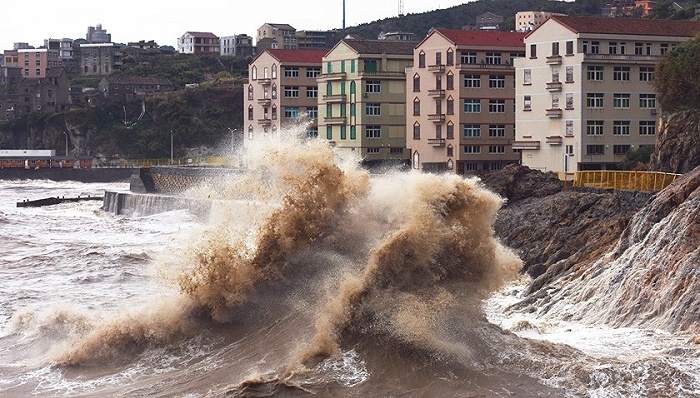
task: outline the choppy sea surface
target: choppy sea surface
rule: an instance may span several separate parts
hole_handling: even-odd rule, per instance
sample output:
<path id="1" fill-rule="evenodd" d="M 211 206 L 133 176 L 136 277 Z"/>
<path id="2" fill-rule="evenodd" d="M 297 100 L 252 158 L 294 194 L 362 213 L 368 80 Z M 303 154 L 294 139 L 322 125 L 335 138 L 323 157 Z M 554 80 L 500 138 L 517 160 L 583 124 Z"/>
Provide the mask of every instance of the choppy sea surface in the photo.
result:
<path id="1" fill-rule="evenodd" d="M 518 276 L 519 259 L 492 236 L 490 225 L 501 201 L 471 180 L 408 173 L 371 177 L 313 163 L 322 173 L 299 172 L 281 177 L 267 176 L 265 189 L 252 189 L 250 180 L 230 182 L 247 187 L 245 195 L 233 198 L 207 219 L 179 210 L 143 217 L 118 216 L 101 210 L 101 202 L 88 201 L 35 208 L 16 208 L 16 202 L 55 196 L 101 196 L 105 190 L 128 190 L 127 184 L 0 180 L 0 396 L 13 397 L 172 397 L 265 396 L 434 397 L 700 397 L 700 349 L 689 337 L 652 329 L 616 328 L 537 316 L 537 312 L 511 306 L 522 300 L 527 281 Z"/>

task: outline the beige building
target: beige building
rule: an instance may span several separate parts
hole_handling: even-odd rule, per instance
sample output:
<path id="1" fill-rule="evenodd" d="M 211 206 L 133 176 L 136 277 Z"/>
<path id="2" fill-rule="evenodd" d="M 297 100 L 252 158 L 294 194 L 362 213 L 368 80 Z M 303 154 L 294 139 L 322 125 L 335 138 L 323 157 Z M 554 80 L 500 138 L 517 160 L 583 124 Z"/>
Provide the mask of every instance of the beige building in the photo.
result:
<path id="1" fill-rule="evenodd" d="M 23 70 L 22 75 L 27 78 L 43 78 L 47 76 L 48 69 L 61 66 L 60 51 L 43 48 L 39 49 L 27 49 L 18 51 L 18 64 Z"/>
<path id="2" fill-rule="evenodd" d="M 687 40 L 700 31 L 700 22 L 669 20 L 630 19 L 589 17 L 553 16 L 525 37 L 527 57 L 516 61 L 516 141 L 513 148 L 522 149 L 522 164 L 545 171 L 562 171 L 612 169 L 625 158 L 628 151 L 644 145 L 654 145 L 658 114 L 656 95 L 652 84 L 655 66 L 660 57 L 676 45 Z"/>
<path id="3" fill-rule="evenodd" d="M 343 39 L 323 57 L 322 73 L 318 80 L 319 102 L 319 138 L 324 138 L 337 147 L 354 151 L 368 166 L 390 162 L 405 163 L 408 159 L 406 148 L 406 90 L 405 69 L 413 65 L 413 49 L 417 42 L 376 40 Z"/>
<path id="4" fill-rule="evenodd" d="M 288 24 L 265 23 L 257 30 L 256 45 L 258 48 L 258 52 L 268 49 L 297 49 L 298 47 L 296 33 L 296 29 Z M 262 49 L 261 43 L 266 43 Z"/>
<path id="5" fill-rule="evenodd" d="M 244 120 L 244 141 L 273 137 L 288 124 L 299 123 L 304 117 L 309 124 L 307 128 L 308 136 L 318 136 L 317 120 L 318 114 L 318 88 L 316 78 L 321 74 L 321 62 L 325 52 L 320 50 L 299 50 L 269 49 L 258 54 L 249 64 L 249 80 L 244 98 L 245 115 Z"/>
<path id="6" fill-rule="evenodd" d="M 515 16 L 515 29 L 520 32 L 528 32 L 534 30 L 538 26 L 543 23 L 546 19 L 553 15 L 562 15 L 550 12 L 544 11 L 524 11 L 520 12 L 517 12 Z"/>
<path id="7" fill-rule="evenodd" d="M 519 162 L 520 154 L 513 151 L 511 144 L 515 137 L 514 99 L 515 93 L 513 60 L 524 56 L 524 33 L 510 32 L 436 29 L 430 32 L 414 51 L 414 68 L 407 72 L 406 79 L 409 87 L 407 95 L 407 145 L 411 150 L 411 167 L 429 172 L 445 172 L 463 175 L 481 173 L 500 169 L 506 164 Z"/>

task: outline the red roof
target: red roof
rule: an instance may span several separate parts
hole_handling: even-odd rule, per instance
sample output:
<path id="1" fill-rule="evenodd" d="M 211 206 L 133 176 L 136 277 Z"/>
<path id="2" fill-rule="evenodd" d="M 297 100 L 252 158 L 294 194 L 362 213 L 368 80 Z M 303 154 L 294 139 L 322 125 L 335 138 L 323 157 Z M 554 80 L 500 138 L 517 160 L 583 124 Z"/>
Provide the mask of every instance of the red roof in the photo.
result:
<path id="1" fill-rule="evenodd" d="M 205 38 L 217 38 L 219 37 L 210 32 L 202 32 L 188 31 L 189 34 L 194 37 Z"/>
<path id="2" fill-rule="evenodd" d="M 527 33 L 517 32 L 489 31 L 457 30 L 450 29 L 436 29 L 436 32 L 440 34 L 457 45 L 467 45 L 489 47 L 524 47 L 524 38 Z"/>
<path id="3" fill-rule="evenodd" d="M 679 20 L 649 19 L 614 18 L 581 16 L 574 16 L 554 15 L 549 18 L 556 21 L 576 33 L 608 34 L 625 35 L 641 35 L 664 36 L 691 37 L 700 31 L 700 22 Z"/>
<path id="4" fill-rule="evenodd" d="M 322 59 L 326 54 L 328 50 L 317 50 L 295 49 L 267 49 L 266 51 L 272 55 L 276 59 L 281 62 L 306 63 L 313 63 L 320 64 L 322 63 Z"/>

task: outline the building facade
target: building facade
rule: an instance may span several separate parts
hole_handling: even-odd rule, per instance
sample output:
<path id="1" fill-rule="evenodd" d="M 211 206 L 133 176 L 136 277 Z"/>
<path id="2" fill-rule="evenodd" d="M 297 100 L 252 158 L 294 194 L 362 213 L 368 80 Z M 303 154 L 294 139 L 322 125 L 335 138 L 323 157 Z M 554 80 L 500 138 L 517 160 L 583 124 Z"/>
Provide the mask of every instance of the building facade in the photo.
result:
<path id="1" fill-rule="evenodd" d="M 30 49 L 18 50 L 17 54 L 18 58 L 18 63 L 17 65 L 21 67 L 23 71 L 22 73 L 25 78 L 41 78 L 46 77 L 47 69 L 61 66 L 60 52 L 57 48 L 56 50 L 43 48 L 39 49 Z"/>
<path id="2" fill-rule="evenodd" d="M 319 138 L 325 139 L 337 147 L 353 151 L 368 164 L 391 162 L 396 163 L 408 161 L 406 146 L 406 69 L 413 65 L 413 49 L 417 42 L 374 40 L 343 39 L 324 56 L 322 73 L 318 80 L 319 102 Z"/>
<path id="3" fill-rule="evenodd" d="M 106 97 L 115 97 L 128 100 L 140 95 L 171 91 L 175 90 L 175 86 L 166 78 L 149 77 L 133 76 L 129 77 L 121 76 L 112 76 L 108 77 L 103 77 L 98 85 L 99 91 Z"/>
<path id="4" fill-rule="evenodd" d="M 95 76 L 106 75 L 115 70 L 121 69 L 122 63 L 122 46 L 114 43 L 87 43 L 78 45 L 79 52 L 78 56 L 80 63 L 80 74 L 87 76 Z"/>
<path id="5" fill-rule="evenodd" d="M 269 49 L 256 55 L 249 65 L 249 79 L 244 97 L 244 142 L 267 138 L 279 137 L 279 132 L 289 124 L 307 123 L 307 134 L 312 137 L 318 135 L 317 121 L 318 117 L 318 88 L 316 79 L 321 74 L 321 60 L 326 51 L 312 50 Z"/>
<path id="6" fill-rule="evenodd" d="M 177 45 L 177 49 L 179 53 L 184 54 L 211 55 L 220 55 L 220 38 L 210 32 L 197 32 L 189 31 L 178 38 Z"/>
<path id="7" fill-rule="evenodd" d="M 298 47 L 295 28 L 287 24 L 283 24 L 265 23 L 257 30 L 256 45 L 258 48 L 258 53 L 267 49 L 297 49 Z M 267 43 L 265 48 L 261 47 L 260 42 Z"/>
<path id="8" fill-rule="evenodd" d="M 227 36 L 220 37 L 220 54 L 223 56 L 250 57 L 254 54 L 253 40 L 252 37 L 245 34 L 239 34 L 241 35 Z"/>
<path id="9" fill-rule="evenodd" d="M 551 16 L 556 14 L 555 13 L 544 11 L 522 11 L 516 13 L 515 18 L 515 27 L 516 31 L 521 32 L 528 32 L 533 30 Z"/>
<path id="10" fill-rule="evenodd" d="M 522 164 L 545 171 L 564 171 L 612 169 L 625 158 L 628 151 L 646 145 L 654 145 L 657 128 L 658 109 L 653 84 L 655 65 L 666 52 L 700 32 L 700 23 L 687 21 L 558 16 L 553 16 L 525 37 L 527 57 L 516 61 L 516 141 L 513 147 L 522 150 Z"/>
<path id="11" fill-rule="evenodd" d="M 338 32 L 333 30 L 327 31 L 317 31 L 306 30 L 294 32 L 297 42 L 297 47 L 300 49 L 325 49 L 327 50 L 333 47 L 337 41 L 336 39 Z"/>
<path id="12" fill-rule="evenodd" d="M 515 32 L 479 31 L 435 29 L 414 50 L 414 68 L 407 72 L 406 80 L 409 86 L 407 98 L 407 145 L 411 150 L 411 166 L 415 169 L 430 172 L 443 172 L 460 174 L 478 174 L 500 169 L 507 164 L 519 162 L 520 154 L 512 149 L 512 143 L 515 138 L 515 82 L 513 60 L 524 56 L 525 49 L 523 39 L 526 34 Z"/>
<path id="13" fill-rule="evenodd" d="M 90 43 L 111 43 L 111 34 L 107 33 L 106 29 L 103 29 L 101 24 L 97 24 L 95 27 L 89 26 L 86 36 L 86 40 Z"/>

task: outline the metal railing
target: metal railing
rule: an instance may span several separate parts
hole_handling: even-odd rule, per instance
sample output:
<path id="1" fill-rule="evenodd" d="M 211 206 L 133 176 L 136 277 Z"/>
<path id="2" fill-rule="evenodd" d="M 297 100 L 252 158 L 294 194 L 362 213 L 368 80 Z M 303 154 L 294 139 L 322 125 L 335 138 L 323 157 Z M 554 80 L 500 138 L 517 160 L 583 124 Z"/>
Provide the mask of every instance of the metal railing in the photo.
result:
<path id="1" fill-rule="evenodd" d="M 118 167 L 125 168 L 135 168 L 159 166 L 190 166 L 237 167 L 239 162 L 237 157 L 225 157 L 210 156 L 206 157 L 176 158 L 171 160 L 170 158 L 152 159 L 123 159 L 119 161 Z"/>
<path id="2" fill-rule="evenodd" d="M 644 171 L 579 171 L 566 174 L 565 179 L 572 181 L 573 187 L 586 187 L 606 189 L 621 190 L 650 191 L 657 192 L 662 190 L 676 180 L 681 175 L 671 173 Z M 573 180 L 569 179 L 573 176 Z"/>

